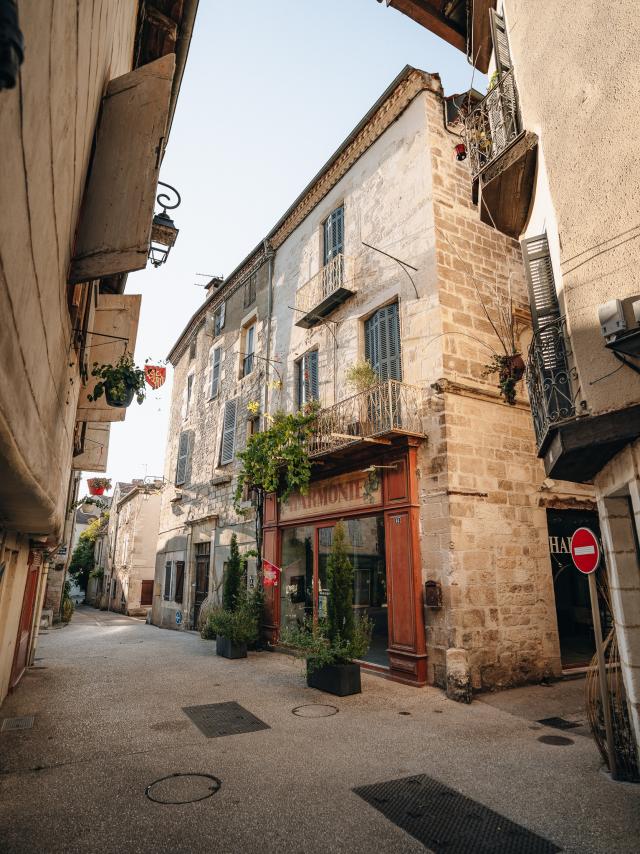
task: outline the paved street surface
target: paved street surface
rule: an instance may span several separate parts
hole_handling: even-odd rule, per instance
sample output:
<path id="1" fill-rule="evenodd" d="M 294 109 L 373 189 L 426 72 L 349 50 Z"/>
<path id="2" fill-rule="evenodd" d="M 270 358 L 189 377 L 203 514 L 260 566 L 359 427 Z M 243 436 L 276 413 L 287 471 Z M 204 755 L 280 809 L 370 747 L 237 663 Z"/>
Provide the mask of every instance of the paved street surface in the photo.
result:
<path id="1" fill-rule="evenodd" d="M 640 835 L 640 787 L 612 783 L 602 771 L 599 754 L 583 727 L 564 732 L 535 724 L 536 719 L 556 715 L 583 721 L 582 681 L 520 689 L 489 696 L 467 707 L 448 701 L 438 689 L 413 689 L 364 673 L 362 696 L 337 699 L 305 687 L 299 663 L 285 655 L 252 652 L 248 660 L 230 661 L 215 657 L 215 645 L 194 634 L 162 630 L 122 616 L 80 607 L 68 627 L 52 630 L 40 640 L 36 665 L 0 709 L 0 718 L 35 715 L 33 729 L 0 732 L 0 851 L 5 852 L 295 852 L 425 852 L 425 847 L 351 790 L 412 775 L 427 775 L 517 823 L 568 852 L 637 852 Z M 235 701 L 270 727 L 248 733 L 207 738 L 184 713 L 181 707 Z M 158 804 L 145 797 L 145 788 L 155 780 L 177 772 L 202 772 L 220 778 L 220 791 L 199 802 L 177 805 Z M 189 780 L 181 785 L 161 784 L 155 790 L 162 799 L 197 797 L 207 791 Z M 304 704 L 332 704 L 340 711 L 329 717 L 298 717 L 291 710 Z M 537 741 L 542 734 L 570 737 L 572 744 L 557 746 Z"/>

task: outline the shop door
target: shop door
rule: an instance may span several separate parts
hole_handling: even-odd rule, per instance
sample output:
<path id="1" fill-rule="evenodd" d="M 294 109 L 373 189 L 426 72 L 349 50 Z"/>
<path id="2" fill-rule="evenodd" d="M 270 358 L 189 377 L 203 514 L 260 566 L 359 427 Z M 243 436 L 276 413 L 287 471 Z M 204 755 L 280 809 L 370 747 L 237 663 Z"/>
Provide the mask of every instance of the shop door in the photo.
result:
<path id="1" fill-rule="evenodd" d="M 307 617 L 313 616 L 315 599 L 314 586 L 314 528 L 310 526 L 297 526 L 283 530 L 282 541 L 282 570 L 280 580 L 280 628 L 300 628 Z"/>
<path id="2" fill-rule="evenodd" d="M 30 561 L 28 569 L 18 630 L 10 685 L 12 689 L 16 687 L 26 668 L 29 649 L 32 622 L 36 595 L 41 556 L 38 553 L 38 561 L 35 562 L 34 556 L 30 554 Z"/>
<path id="3" fill-rule="evenodd" d="M 570 551 L 570 541 L 575 530 L 580 527 L 589 527 L 601 539 L 597 512 L 568 510 L 547 510 L 549 549 L 552 569 L 562 668 L 569 669 L 588 665 L 595 652 L 595 644 L 591 611 L 588 579 L 574 567 Z M 605 633 L 610 620 L 606 606 L 601 602 L 601 619 Z M 600 543 L 601 555 L 605 554 Z"/>
<path id="4" fill-rule="evenodd" d="M 210 542 L 195 544 L 195 580 L 194 611 L 193 626 L 197 628 L 199 614 L 201 606 L 208 595 L 209 587 L 210 547 Z"/>

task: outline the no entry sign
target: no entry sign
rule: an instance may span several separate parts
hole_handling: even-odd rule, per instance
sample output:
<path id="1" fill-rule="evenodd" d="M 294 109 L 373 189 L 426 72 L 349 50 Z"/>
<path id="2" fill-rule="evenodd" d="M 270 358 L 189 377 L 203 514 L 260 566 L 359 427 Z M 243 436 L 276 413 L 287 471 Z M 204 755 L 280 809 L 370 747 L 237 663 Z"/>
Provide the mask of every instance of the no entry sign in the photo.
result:
<path id="1" fill-rule="evenodd" d="M 582 527 L 577 529 L 572 536 L 570 548 L 573 561 L 577 569 L 584 574 L 588 574 L 592 573 L 597 569 L 600 559 L 600 551 L 598 541 L 594 533 L 588 528 Z"/>

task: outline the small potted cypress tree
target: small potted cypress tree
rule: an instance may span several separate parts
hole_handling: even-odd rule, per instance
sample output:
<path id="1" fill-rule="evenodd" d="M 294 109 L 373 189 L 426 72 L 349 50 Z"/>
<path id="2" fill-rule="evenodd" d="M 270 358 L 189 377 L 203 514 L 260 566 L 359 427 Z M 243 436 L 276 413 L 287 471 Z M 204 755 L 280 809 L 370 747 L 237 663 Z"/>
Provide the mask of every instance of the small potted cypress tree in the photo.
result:
<path id="1" fill-rule="evenodd" d="M 345 527 L 342 522 L 338 522 L 334 529 L 332 550 L 327 563 L 328 587 L 327 620 L 306 624 L 301 628 L 284 630 L 280 639 L 282 644 L 294 648 L 297 655 L 306 659 L 307 685 L 341 697 L 361 692 L 360 665 L 354 661 L 366 654 L 370 644 L 372 625 L 368 618 L 355 618 L 353 607 L 354 569 L 347 552 Z"/>

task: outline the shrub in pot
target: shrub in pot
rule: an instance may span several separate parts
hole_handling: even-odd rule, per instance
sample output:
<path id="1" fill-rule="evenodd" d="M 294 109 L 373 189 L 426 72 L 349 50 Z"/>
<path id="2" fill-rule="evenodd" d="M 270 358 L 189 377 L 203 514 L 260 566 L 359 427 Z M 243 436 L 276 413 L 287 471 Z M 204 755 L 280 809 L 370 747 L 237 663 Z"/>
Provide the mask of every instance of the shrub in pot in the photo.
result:
<path id="1" fill-rule="evenodd" d="M 334 528 L 333 544 L 327 565 L 329 591 L 328 595 L 327 620 L 307 621 L 300 627 L 286 629 L 282 632 L 280 640 L 283 645 L 293 648 L 298 656 L 306 659 L 306 673 L 308 685 L 341 697 L 361 692 L 360 665 L 354 661 L 366 654 L 370 644 L 372 625 L 368 618 L 356 618 L 353 609 L 353 593 L 354 573 L 353 566 L 347 555 L 345 528 L 340 521 Z"/>
<path id="2" fill-rule="evenodd" d="M 93 391 L 88 397 L 91 402 L 99 399 L 104 393 L 107 404 L 114 407 L 128 407 L 135 396 L 139 405 L 145 400 L 145 378 L 144 371 L 136 367 L 132 357 L 129 353 L 125 353 L 115 365 L 94 363 L 91 375 L 99 379 Z"/>
<path id="3" fill-rule="evenodd" d="M 216 637 L 216 653 L 224 657 L 233 659 L 247 657 L 247 645 L 256 641 L 258 634 L 258 627 L 254 612 L 250 602 L 245 599 L 234 612 L 223 608 L 210 614 L 202 633 L 203 637 Z"/>

